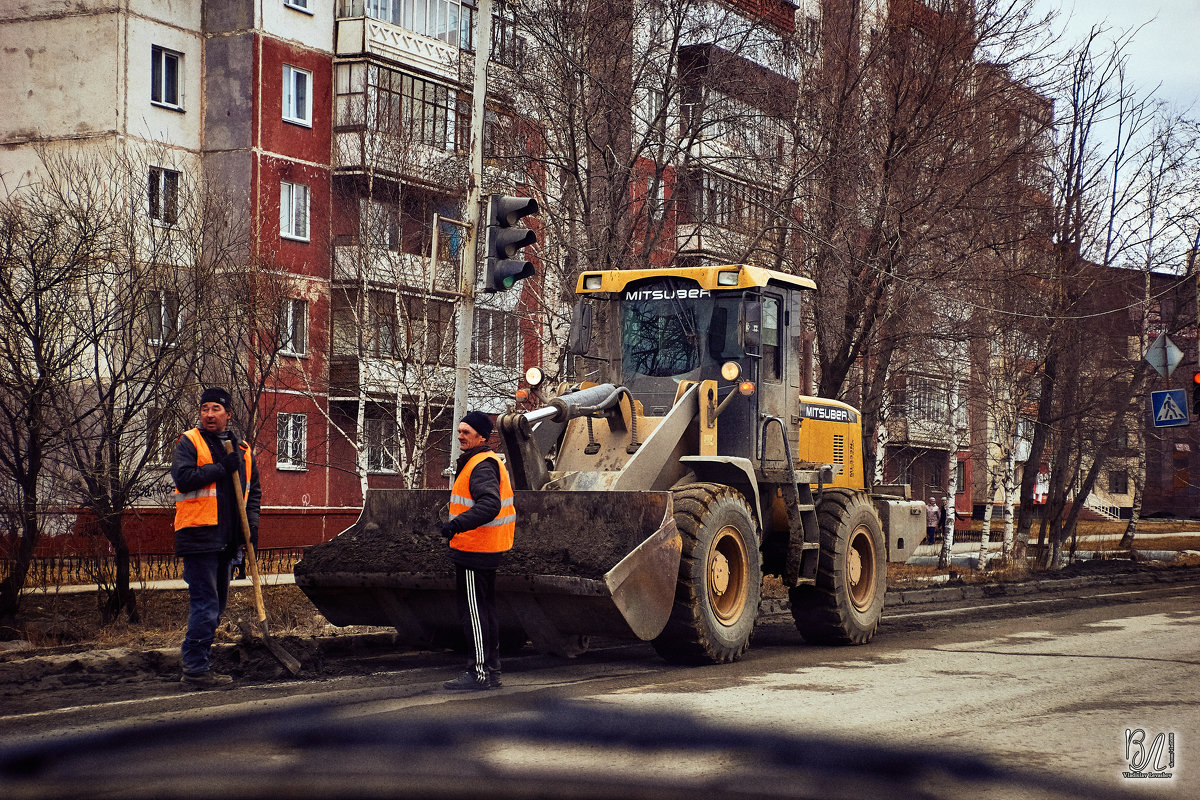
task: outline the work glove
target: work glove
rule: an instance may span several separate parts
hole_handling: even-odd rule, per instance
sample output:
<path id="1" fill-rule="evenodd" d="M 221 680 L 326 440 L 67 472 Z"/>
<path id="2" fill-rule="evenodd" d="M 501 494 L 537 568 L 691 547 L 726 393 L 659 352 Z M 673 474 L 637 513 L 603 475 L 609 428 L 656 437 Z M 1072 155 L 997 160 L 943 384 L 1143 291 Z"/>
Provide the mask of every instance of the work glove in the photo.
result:
<path id="1" fill-rule="evenodd" d="M 242 460 L 242 454 L 236 449 L 234 452 L 225 454 L 218 463 L 225 469 L 227 475 L 232 475 L 236 473 Z"/>
<path id="2" fill-rule="evenodd" d="M 458 532 L 452 522 L 445 522 L 440 524 L 439 528 L 440 534 L 443 538 L 449 540 Z"/>

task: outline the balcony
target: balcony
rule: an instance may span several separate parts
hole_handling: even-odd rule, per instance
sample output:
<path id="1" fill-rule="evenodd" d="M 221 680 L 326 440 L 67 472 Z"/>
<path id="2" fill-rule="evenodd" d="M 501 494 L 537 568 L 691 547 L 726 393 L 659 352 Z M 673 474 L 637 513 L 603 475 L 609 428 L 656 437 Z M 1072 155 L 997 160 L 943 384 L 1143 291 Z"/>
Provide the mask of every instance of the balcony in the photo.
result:
<path id="1" fill-rule="evenodd" d="M 414 32 L 388 22 L 364 16 L 336 20 L 335 54 L 339 57 L 372 56 L 398 64 L 410 66 L 448 81 L 460 82 L 460 49 L 440 40 Z"/>
<path id="2" fill-rule="evenodd" d="M 373 285 L 414 287 L 439 293 L 457 292 L 459 280 L 459 264 L 455 261 L 438 259 L 436 275 L 429 274 L 429 257 L 384 249 L 349 245 L 334 248 L 333 278 L 334 282 L 368 283 Z"/>

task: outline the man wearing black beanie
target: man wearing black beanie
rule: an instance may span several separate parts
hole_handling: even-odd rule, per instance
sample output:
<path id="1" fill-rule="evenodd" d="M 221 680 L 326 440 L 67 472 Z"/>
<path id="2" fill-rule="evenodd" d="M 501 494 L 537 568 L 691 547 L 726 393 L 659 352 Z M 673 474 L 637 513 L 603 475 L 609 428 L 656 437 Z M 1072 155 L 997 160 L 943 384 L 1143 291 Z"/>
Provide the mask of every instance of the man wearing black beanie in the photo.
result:
<path id="1" fill-rule="evenodd" d="M 210 652 L 219 618 L 226 604 L 230 574 L 230 562 L 244 541 L 232 475 L 237 474 L 243 488 L 252 541 L 256 546 L 261 497 L 258 470 L 250 448 L 227 429 L 231 416 L 231 396 L 223 388 L 206 388 L 201 396 L 200 425 L 180 435 L 171 469 L 176 488 L 175 551 L 184 560 L 184 579 L 189 591 L 189 624 L 181 649 L 182 685 L 190 689 L 230 687 L 232 678 L 212 670 Z M 233 441 L 233 452 L 225 453 L 224 441 Z"/>
<path id="2" fill-rule="evenodd" d="M 485 690 L 500 687 L 499 624 L 495 601 L 495 575 L 503 553 L 512 547 L 516 520 L 512 490 L 506 468 L 486 444 L 493 427 L 488 415 L 471 410 L 458 425 L 457 436 L 461 449 L 450 499 L 450 520 L 440 526 L 440 534 L 448 540 L 451 561 L 455 564 L 458 611 L 473 661 L 465 673 L 443 684 L 449 690 Z"/>

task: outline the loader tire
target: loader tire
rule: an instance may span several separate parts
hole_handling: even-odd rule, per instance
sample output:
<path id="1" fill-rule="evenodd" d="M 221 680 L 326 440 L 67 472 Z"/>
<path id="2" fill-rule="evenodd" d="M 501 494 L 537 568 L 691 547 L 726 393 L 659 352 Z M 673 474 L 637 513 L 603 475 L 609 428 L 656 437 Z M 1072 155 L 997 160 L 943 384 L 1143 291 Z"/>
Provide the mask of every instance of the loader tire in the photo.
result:
<path id="1" fill-rule="evenodd" d="M 886 589 L 886 559 L 882 527 L 875 507 L 863 492 L 835 488 L 825 490 L 817 509 L 820 533 L 820 549 L 815 586 L 804 585 L 792 588 L 789 593 L 793 615 L 797 629 L 806 641 L 815 644 L 864 644 L 870 641 L 877 629 L 882 614 Z"/>
<path id="2" fill-rule="evenodd" d="M 747 649 L 758 613 L 761 585 L 761 562 L 753 512 L 737 490 L 718 484 L 691 484 L 675 490 L 673 497 L 675 522 L 682 539 L 680 570 L 671 617 L 662 633 L 653 640 L 653 646 L 662 657 L 673 663 L 706 664 L 735 661 Z"/>

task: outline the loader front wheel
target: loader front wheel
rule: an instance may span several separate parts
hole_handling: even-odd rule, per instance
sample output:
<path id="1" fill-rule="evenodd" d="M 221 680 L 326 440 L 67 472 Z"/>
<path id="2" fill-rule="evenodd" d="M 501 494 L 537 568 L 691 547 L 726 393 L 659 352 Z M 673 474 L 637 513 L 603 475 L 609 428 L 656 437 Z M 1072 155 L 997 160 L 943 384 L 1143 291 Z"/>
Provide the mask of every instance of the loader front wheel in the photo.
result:
<path id="1" fill-rule="evenodd" d="M 882 615 L 886 586 L 886 561 L 882 528 L 874 506 L 865 494 L 845 489 L 826 489 L 817 508 L 820 531 L 820 549 L 815 586 L 799 586 L 790 590 L 792 613 L 798 630 L 807 642 L 820 644 L 865 644 L 873 637 Z"/>
<path id="2" fill-rule="evenodd" d="M 761 585 L 761 563 L 753 513 L 741 494 L 732 488 L 716 484 L 691 484 L 675 491 L 673 498 L 676 524 L 682 539 L 680 570 L 671 616 L 664 630 L 653 642 L 656 651 L 667 660 L 676 663 L 704 664 L 730 662 L 741 656 L 748 646 L 757 616 Z"/>

